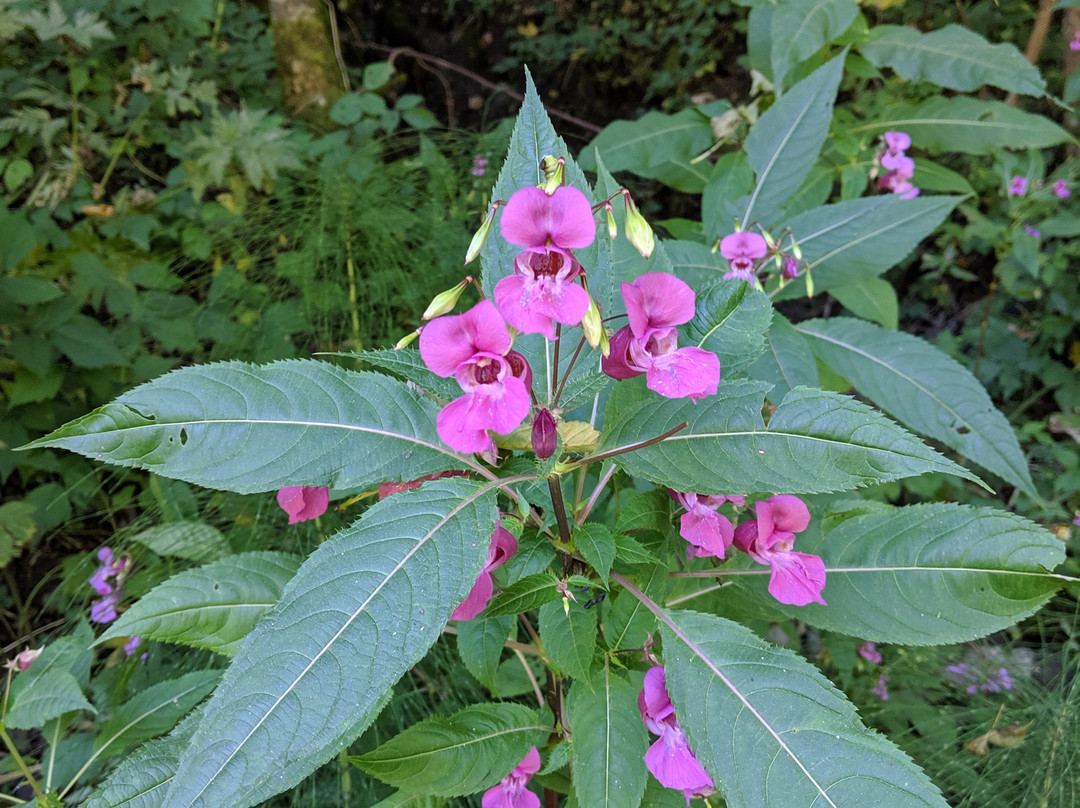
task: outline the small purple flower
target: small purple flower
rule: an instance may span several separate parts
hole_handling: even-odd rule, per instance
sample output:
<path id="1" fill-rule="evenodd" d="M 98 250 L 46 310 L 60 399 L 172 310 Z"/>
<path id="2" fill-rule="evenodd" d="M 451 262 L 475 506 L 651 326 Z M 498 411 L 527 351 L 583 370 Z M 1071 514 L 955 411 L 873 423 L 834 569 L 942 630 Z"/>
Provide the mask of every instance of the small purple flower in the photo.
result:
<path id="1" fill-rule="evenodd" d="M 1023 226 L 1023 231 L 1028 235 L 1032 237 L 1037 239 L 1041 237 L 1041 232 L 1029 224 L 1025 223 Z"/>
<path id="2" fill-rule="evenodd" d="M 728 260 L 730 271 L 723 276 L 724 279 L 738 279 L 749 281 L 754 280 L 754 265 L 757 260 L 762 258 L 767 254 L 768 246 L 764 237 L 757 233 L 743 231 L 734 233 L 724 237 L 720 242 L 720 251 L 723 257 Z"/>
<path id="3" fill-rule="evenodd" d="M 138 649 L 141 644 L 142 640 L 140 636 L 132 636 L 124 646 L 124 650 L 127 657 L 130 657 Z"/>
<path id="4" fill-rule="evenodd" d="M 480 154 L 474 155 L 473 165 L 470 171 L 471 174 L 475 176 L 483 176 L 485 173 L 485 168 L 488 163 L 487 158 Z"/>
<path id="5" fill-rule="evenodd" d="M 116 608 L 120 598 L 120 590 L 115 590 L 110 593 L 96 600 L 91 603 L 91 608 L 90 621 L 103 624 L 109 623 L 117 619 L 118 615 Z"/>
<path id="6" fill-rule="evenodd" d="M 1074 33 L 1074 38 L 1069 44 L 1069 48 L 1074 51 L 1080 51 L 1080 29 Z"/>
<path id="7" fill-rule="evenodd" d="M 980 689 L 984 692 L 989 693 L 995 693 L 1013 689 L 1013 681 L 1006 668 L 1001 668 L 995 673 L 991 673 L 988 677 Z"/>
<path id="8" fill-rule="evenodd" d="M 1079 526 L 1080 526 L 1080 512 L 1078 512 L 1075 516 L 1072 522 L 1072 524 Z"/>
<path id="9" fill-rule="evenodd" d="M 1059 198 L 1066 198 L 1070 196 L 1071 192 L 1065 179 L 1059 179 L 1054 182 L 1053 187 L 1053 193 Z"/>
<path id="10" fill-rule="evenodd" d="M 126 556 L 117 558 L 110 547 L 105 546 L 98 551 L 97 556 L 101 564 L 89 578 L 88 583 L 101 597 L 91 602 L 91 621 L 101 623 L 108 623 L 117 619 L 118 613 L 116 609 L 122 594 L 122 582 L 128 568 L 129 560 Z"/>
<path id="11" fill-rule="evenodd" d="M 871 693 L 883 701 L 888 701 L 890 696 L 888 688 L 889 677 L 883 674 L 882 674 L 875 685 L 871 690 Z"/>
<path id="12" fill-rule="evenodd" d="M 883 663 L 883 658 L 881 654 L 876 648 L 876 643 L 872 641 L 867 641 L 862 644 L 858 650 L 858 654 L 863 658 L 872 664 L 879 665 Z"/>
<path id="13" fill-rule="evenodd" d="M 1010 185 L 1007 192 L 1007 196 L 1023 196 L 1026 194 L 1028 186 L 1028 181 L 1026 177 L 1016 175 L 1012 177 Z"/>
<path id="14" fill-rule="evenodd" d="M 710 496 L 693 493 L 685 493 L 670 491 L 671 495 L 686 509 L 680 520 L 680 535 L 692 545 L 687 554 L 698 557 L 714 557 L 723 559 L 727 550 L 734 540 L 734 527 L 728 518 L 718 513 L 717 509 L 730 500 L 722 495 Z"/>

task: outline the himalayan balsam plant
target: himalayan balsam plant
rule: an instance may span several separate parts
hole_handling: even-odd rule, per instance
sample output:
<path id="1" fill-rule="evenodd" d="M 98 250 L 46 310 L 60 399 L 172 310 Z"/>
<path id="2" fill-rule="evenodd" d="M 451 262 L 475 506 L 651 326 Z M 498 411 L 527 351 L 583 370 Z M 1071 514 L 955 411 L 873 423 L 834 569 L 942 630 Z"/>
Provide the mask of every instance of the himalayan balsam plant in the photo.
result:
<path id="1" fill-rule="evenodd" d="M 945 807 L 938 789 L 893 742 L 864 726 L 851 703 L 811 662 L 759 636 L 769 622 L 790 618 L 869 643 L 948 644 L 988 635 L 1039 609 L 1062 584 L 1063 545 L 1046 531 L 1006 510 L 941 502 L 898 507 L 858 496 L 859 488 L 932 472 L 988 485 L 913 433 L 925 434 L 1023 492 L 1037 497 L 1017 440 L 974 377 L 925 341 L 848 317 L 792 324 L 773 310 L 772 298 L 821 276 L 857 275 L 868 240 L 898 261 L 946 216 L 958 199 L 914 192 L 910 138 L 891 131 L 877 147 L 885 181 L 868 196 L 787 216 L 784 212 L 824 143 L 844 60 L 839 56 L 800 79 L 761 117 L 743 148 L 755 182 L 716 242 L 678 261 L 599 161 L 591 184 L 554 131 L 530 81 L 487 217 L 469 253 L 481 259 L 480 302 L 460 303 L 470 280 L 435 298 L 413 345 L 349 355 L 363 371 L 316 359 L 256 365 L 230 362 L 181 369 L 141 386 L 34 443 L 218 489 L 277 496 L 291 523 L 315 518 L 334 500 L 378 489 L 381 498 L 294 568 L 266 553 L 232 556 L 161 583 L 114 620 L 101 639 L 135 636 L 208 648 L 233 658 L 207 701 L 170 733 L 126 756 L 85 804 L 90 808 L 246 808 L 289 788 L 346 748 L 384 708 L 392 686 L 448 631 L 469 671 L 494 693 L 502 670 L 523 665 L 531 684 L 521 701 L 493 700 L 417 723 L 352 763 L 398 790 L 383 806 L 481 793 L 484 808 L 676 806 L 698 799 L 713 806 Z M 817 385 L 816 360 L 828 365 L 893 414 Z M 273 579 L 282 587 L 271 609 L 185 610 L 177 604 L 259 603 Z M 9 726 L 35 726 L 26 681 L 12 695 Z"/>

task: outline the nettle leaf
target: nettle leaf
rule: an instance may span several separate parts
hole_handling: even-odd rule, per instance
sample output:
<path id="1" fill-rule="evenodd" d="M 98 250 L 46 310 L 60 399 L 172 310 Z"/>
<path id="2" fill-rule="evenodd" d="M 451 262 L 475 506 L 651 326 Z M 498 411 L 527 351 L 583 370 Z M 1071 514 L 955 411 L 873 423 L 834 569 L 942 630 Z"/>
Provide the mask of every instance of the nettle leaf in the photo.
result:
<path id="1" fill-rule="evenodd" d="M 1008 627 L 1037 610 L 1070 578 L 1049 572 L 1065 560 L 1064 545 L 1046 530 L 1015 514 L 947 502 L 909 506 L 850 517 L 825 534 L 808 534 L 806 542 L 797 541 L 797 550 L 822 556 L 826 566 L 827 582 L 823 595 L 829 606 L 814 604 L 796 610 L 799 617 L 812 625 L 872 640 L 913 645 L 947 644 L 974 639 Z M 744 582 L 767 597 L 764 579 Z"/>
<path id="2" fill-rule="evenodd" d="M 94 745 L 95 756 L 116 755 L 140 743 L 172 730 L 176 723 L 207 695 L 212 691 L 221 675 L 219 670 L 205 670 L 189 673 L 176 679 L 160 682 L 142 691 L 118 708 L 109 720 L 99 727 Z"/>
<path id="3" fill-rule="evenodd" d="M 86 804 L 84 808 L 158 808 L 173 777 L 180 757 L 190 741 L 190 732 L 183 735 L 172 735 L 146 744 L 123 758 L 120 763 L 103 784 L 99 786 Z"/>
<path id="4" fill-rule="evenodd" d="M 990 154 L 1002 148 L 1042 148 L 1074 140 L 1069 133 L 1045 116 L 1025 112 L 998 101 L 984 101 L 973 98 L 937 96 L 921 104 L 900 104 L 884 109 L 881 119 L 848 130 L 853 134 L 875 134 L 890 130 L 902 130 L 910 135 L 915 147 L 933 152 L 955 151 L 974 154 Z"/>
<path id="5" fill-rule="evenodd" d="M 907 200 L 891 195 L 857 199 L 823 206 L 799 215 L 785 222 L 798 242 L 812 274 L 815 292 L 852 284 L 877 276 L 898 263 L 940 225 L 963 198 L 956 196 L 930 196 Z M 790 299 L 806 295 L 805 273 L 777 292 L 775 299 Z"/>
<path id="6" fill-rule="evenodd" d="M 964 367 L 934 346 L 919 338 L 849 318 L 804 321 L 797 327 L 821 360 L 852 383 L 859 392 L 910 428 L 944 443 L 1033 497 L 1038 498 L 1023 451 L 1009 422 L 996 408 L 980 382 Z"/>
<path id="7" fill-rule="evenodd" d="M 206 562 L 215 560 L 231 552 L 226 538 L 218 529 L 206 523 L 197 521 L 179 521 L 155 526 L 139 532 L 131 538 L 159 555 L 186 559 L 198 562 Z"/>
<path id="8" fill-rule="evenodd" d="M 925 34 L 912 27 L 889 25 L 874 26 L 870 40 L 858 46 L 862 54 L 877 67 L 890 67 L 903 78 L 914 81 L 929 81 L 940 86 L 962 91 L 974 91 L 987 84 L 1012 92 L 1037 96 L 1045 93 L 1045 82 L 1036 69 L 1012 43 L 992 44 L 978 34 L 962 26 L 953 24 Z"/>
<path id="9" fill-rule="evenodd" d="M 224 805 L 247 808 L 291 786 L 342 749 L 366 727 L 382 707 L 393 683 L 422 657 L 439 636 L 452 610 L 465 599 L 482 567 L 497 514 L 493 486 L 455 479 L 434 481 L 374 504 L 358 521 L 321 544 L 287 586 L 281 601 L 249 634 L 205 710 L 205 714 L 181 760 L 161 808 L 213 808 Z"/>
<path id="10" fill-rule="evenodd" d="M 717 252 L 713 252 L 707 245 L 686 241 L 666 241 L 663 246 L 671 262 L 671 272 L 696 290 L 721 279 L 728 270 L 727 261 Z M 724 236 L 732 229 L 724 230 Z"/>
<path id="11" fill-rule="evenodd" d="M 517 704 L 475 704 L 450 716 L 434 716 L 413 725 L 373 751 L 348 759 L 357 767 L 387 783 L 412 793 L 442 796 L 461 796 L 492 786 L 508 774 L 525 756 L 533 745 L 541 744 L 552 728 L 539 722 L 536 711 Z"/>
<path id="12" fill-rule="evenodd" d="M 457 625 L 457 644 L 459 655 L 469 672 L 482 684 L 490 689 L 494 689 L 494 683 L 502 652 L 516 622 L 516 617 L 512 615 L 495 617 L 479 616 L 467 621 L 459 621 Z"/>
<path id="13" fill-rule="evenodd" d="M 603 524 L 587 522 L 575 529 L 573 537 L 576 548 L 606 584 L 610 570 L 615 560 L 617 549 L 615 538 L 610 528 Z"/>
<path id="14" fill-rule="evenodd" d="M 664 612 L 661 619 L 667 688 L 693 751 L 715 780 L 728 808 L 784 808 L 795 805 L 840 808 L 878 804 L 892 808 L 946 808 L 947 803 L 923 772 L 890 741 L 862 725 L 854 707 L 814 666 L 789 650 L 766 643 L 745 627 L 720 617 L 687 611 Z"/>
<path id="15" fill-rule="evenodd" d="M 442 808 L 448 803 L 445 798 L 436 796 L 412 794 L 404 791 L 399 791 L 376 804 L 371 808 Z"/>
<path id="16" fill-rule="evenodd" d="M 433 374 L 423 361 L 418 350 L 414 348 L 403 348 L 398 350 L 392 349 L 382 349 L 359 352 L 332 354 L 360 359 L 376 368 L 395 374 L 403 379 L 431 392 L 444 401 L 455 399 L 463 394 L 463 390 L 453 377 L 443 378 Z"/>
<path id="17" fill-rule="evenodd" d="M 771 22 L 772 44 L 771 57 L 774 84 L 783 86 L 783 80 L 790 68 L 807 59 L 830 42 L 838 38 L 854 21 L 859 9 L 856 0 L 794 0 L 782 4 L 773 10 Z"/>
<path id="18" fill-rule="evenodd" d="M 688 340 L 701 348 L 714 353 L 720 358 L 722 375 L 727 378 L 752 364 L 765 348 L 765 333 L 769 327 L 773 311 L 768 295 L 741 280 L 719 280 L 697 291 L 695 317 L 682 328 Z"/>
<path id="19" fill-rule="evenodd" d="M 69 671 L 54 668 L 47 671 L 35 680 L 32 686 L 19 691 L 17 698 L 12 699 L 9 709 L 4 718 L 4 724 L 8 727 L 19 729 L 40 728 L 48 721 L 71 711 L 87 710 L 96 713 L 95 709 L 85 698 L 77 680 Z"/>
<path id="20" fill-rule="evenodd" d="M 618 383 L 608 401 L 605 433 L 598 451 L 626 450 L 686 423 L 687 427 L 661 442 L 618 455 L 617 462 L 630 476 L 641 476 L 680 491 L 696 491 L 706 479 L 711 491 L 728 494 L 774 491 L 799 494 L 839 491 L 934 471 L 949 473 L 978 482 L 978 478 L 933 450 L 880 413 L 854 399 L 831 392 L 800 387 L 785 396 L 766 427 L 761 415 L 762 399 L 768 385 L 750 380 L 721 381 L 717 394 L 697 401 L 664 399 L 648 390 L 639 378 Z"/>
<path id="21" fill-rule="evenodd" d="M 261 366 L 230 362 L 179 369 L 139 387 L 23 448 L 59 447 L 120 466 L 142 468 L 161 475 L 209 487 L 247 493 L 267 491 L 290 485 L 326 485 L 338 490 L 365 488 L 386 481 L 402 481 L 449 469 L 480 469 L 475 460 L 457 454 L 442 444 L 435 429 L 436 405 L 419 397 L 402 382 L 378 374 L 352 372 L 315 360 L 288 360 Z"/>
<path id="22" fill-rule="evenodd" d="M 816 361 L 806 340 L 785 317 L 778 312 L 774 312 L 769 330 L 766 336 L 766 351 L 752 364 L 750 372 L 753 377 L 774 385 L 767 395 L 770 402 L 778 403 L 796 386 L 818 387 L 819 383 Z"/>
<path id="23" fill-rule="evenodd" d="M 571 600 L 567 611 L 561 599 L 546 603 L 539 609 L 539 634 L 544 647 L 555 666 L 570 676 L 576 678 L 588 676 L 597 640 L 597 608 L 584 609 L 581 603 Z"/>
<path id="24" fill-rule="evenodd" d="M 831 60 L 794 86 L 759 118 L 746 140 L 744 147 L 757 179 L 757 184 L 748 201 L 740 220 L 746 225 L 758 220 L 770 226 L 806 178 L 815 162 L 828 133 L 835 97 L 842 73 L 844 54 Z"/>
<path id="25" fill-rule="evenodd" d="M 525 611 L 530 611 L 546 603 L 559 597 L 556 586 L 559 582 L 555 575 L 549 572 L 543 572 L 525 576 L 509 586 L 490 600 L 484 614 L 489 617 L 509 615 L 516 615 Z"/>
<path id="26" fill-rule="evenodd" d="M 236 556 L 178 574 L 154 588 L 129 608 L 100 638 L 99 643 L 117 637 L 138 635 L 148 639 L 185 644 L 231 656 L 238 650 L 241 641 L 280 598 L 287 583 L 294 576 L 302 561 L 299 557 L 283 553 L 256 552 Z"/>
<path id="27" fill-rule="evenodd" d="M 587 680 L 576 680 L 571 688 L 566 704 L 572 738 L 572 756 L 574 772 L 574 791 L 579 805 L 600 808 L 622 808 L 639 805 L 647 782 L 647 771 L 641 762 L 650 743 L 637 703 L 638 691 L 625 680 L 611 671 L 610 664 L 606 664 Z"/>

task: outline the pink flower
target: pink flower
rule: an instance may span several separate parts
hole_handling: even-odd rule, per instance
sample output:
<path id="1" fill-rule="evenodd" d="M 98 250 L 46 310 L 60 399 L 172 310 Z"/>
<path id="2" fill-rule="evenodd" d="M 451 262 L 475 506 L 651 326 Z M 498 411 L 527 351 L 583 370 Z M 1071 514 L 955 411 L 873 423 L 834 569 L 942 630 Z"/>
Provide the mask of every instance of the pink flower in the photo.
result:
<path id="1" fill-rule="evenodd" d="M 1026 193 L 1028 185 L 1028 179 L 1022 176 L 1016 175 L 1012 177 L 1010 186 L 1007 192 L 1007 196 L 1024 196 Z"/>
<path id="2" fill-rule="evenodd" d="M 138 649 L 142 642 L 141 637 L 139 636 L 131 636 L 124 646 L 125 655 L 129 657 Z"/>
<path id="3" fill-rule="evenodd" d="M 288 513 L 289 517 L 288 523 L 292 524 L 317 518 L 327 511 L 329 499 L 329 488 L 325 486 L 290 486 L 280 489 L 277 493 L 277 501 L 280 507 Z"/>
<path id="4" fill-rule="evenodd" d="M 122 594 L 122 582 L 129 564 L 129 559 L 125 556 L 117 558 L 109 546 L 105 546 L 98 551 L 97 556 L 101 564 L 90 577 L 88 582 L 101 597 L 91 602 L 91 622 L 107 623 L 117 619 L 118 613 L 116 609 Z"/>
<path id="5" fill-rule="evenodd" d="M 621 287 L 630 323 L 611 338 L 611 353 L 601 361 L 604 373 L 618 380 L 645 374 L 648 388 L 668 398 L 689 397 L 693 400 L 716 393 L 720 374 L 720 363 L 715 354 L 696 347 L 677 348 L 678 333 L 675 326 L 689 321 L 694 316 L 695 298 L 693 290 L 684 282 L 667 273 L 647 273 L 640 276 L 631 284 L 623 283 Z"/>
<path id="6" fill-rule="evenodd" d="M 688 806 L 691 797 L 695 795 L 705 796 L 714 793 L 714 782 L 690 750 L 684 733 L 674 713 L 674 709 L 666 688 L 664 668 L 656 665 L 646 673 L 642 691 L 639 695 L 638 702 L 643 721 L 651 733 L 660 736 L 650 747 L 645 756 L 646 767 L 664 787 L 683 790 Z"/>
<path id="7" fill-rule="evenodd" d="M 426 365 L 436 374 L 443 377 L 454 376 L 466 394 L 452 401 L 441 410 L 437 419 L 437 429 L 443 441 L 457 451 L 468 453 L 495 450 L 489 430 L 504 434 L 513 431 L 529 414 L 531 373 L 523 357 L 510 350 L 511 338 L 503 319 L 490 300 L 482 300 L 464 314 L 437 318 L 425 326 L 420 337 L 420 353 Z"/>
<path id="8" fill-rule="evenodd" d="M 542 188 L 528 187 L 516 191 L 507 203 L 500 221 L 500 228 L 503 238 L 510 243 L 527 247 L 541 247 L 552 246 L 562 250 L 582 248 L 591 244 L 595 236 L 595 227 L 590 203 L 581 191 L 569 186 L 560 186 L 550 196 Z"/>
<path id="9" fill-rule="evenodd" d="M 825 569 L 821 557 L 793 551 L 794 533 L 801 532 L 809 525 L 810 515 L 805 503 L 794 495 L 779 495 L 755 503 L 757 520 L 742 523 L 735 528 L 734 543 L 759 563 L 766 564 L 772 568 L 768 590 L 780 603 L 801 606 L 816 602 L 826 605 L 820 594 L 825 584 Z"/>
<path id="10" fill-rule="evenodd" d="M 889 677 L 883 674 L 882 674 L 875 685 L 871 690 L 871 693 L 883 701 L 889 700 L 890 695 L 888 688 Z"/>
<path id="11" fill-rule="evenodd" d="M 734 538 L 734 529 L 729 519 L 717 512 L 718 507 L 733 499 L 721 495 L 709 496 L 692 493 L 683 493 L 671 491 L 671 495 L 686 509 L 680 520 L 680 535 L 692 545 L 691 553 L 697 557 L 711 556 L 723 559 Z"/>
<path id="12" fill-rule="evenodd" d="M 881 654 L 876 648 L 876 644 L 872 641 L 867 641 L 862 644 L 858 650 L 858 655 L 873 664 L 879 665 L 883 662 L 883 658 Z"/>
<path id="13" fill-rule="evenodd" d="M 4 664 L 9 670 L 16 670 L 20 672 L 26 671 L 30 666 L 40 655 L 44 648 L 32 649 L 28 647 Z"/>
<path id="14" fill-rule="evenodd" d="M 888 189 L 903 199 L 913 198 L 919 194 L 919 189 L 913 185 L 910 181 L 914 174 L 914 160 L 901 154 L 894 157 L 886 163 L 886 158 L 882 157 L 882 165 L 891 170 L 878 179 L 879 187 Z"/>
<path id="15" fill-rule="evenodd" d="M 908 134 L 901 132 L 892 132 L 888 131 L 884 133 L 883 138 L 886 145 L 888 154 L 901 155 L 911 146 L 911 139 Z"/>
<path id="16" fill-rule="evenodd" d="M 1069 48 L 1074 51 L 1080 51 L 1080 29 L 1074 33 L 1074 38 L 1069 44 Z"/>
<path id="17" fill-rule="evenodd" d="M 497 785 L 487 790 L 482 797 L 482 808 L 540 808 L 541 803 L 537 795 L 526 788 L 526 784 L 540 768 L 540 757 L 537 749 L 534 745 L 522 761 Z"/>
<path id="18" fill-rule="evenodd" d="M 116 607 L 118 605 L 121 594 L 119 590 L 115 590 L 110 593 L 92 602 L 91 606 L 90 621 L 100 623 L 108 623 L 117 619 L 118 615 Z"/>
<path id="19" fill-rule="evenodd" d="M 501 566 L 517 552 L 517 542 L 513 535 L 499 524 L 491 535 L 488 558 L 471 590 L 464 601 L 450 614 L 450 619 L 459 620 L 469 620 L 481 613 L 492 596 L 494 586 L 491 572 Z"/>
<path id="20" fill-rule="evenodd" d="M 473 166 L 470 171 L 471 174 L 475 176 L 483 176 L 485 173 L 485 168 L 488 163 L 487 158 L 480 154 L 475 154 L 473 162 Z"/>
<path id="21" fill-rule="evenodd" d="M 757 233 L 742 231 L 725 236 L 720 242 L 720 251 L 723 257 L 729 261 L 730 271 L 724 275 L 724 279 L 739 279 L 750 281 L 754 279 L 754 262 L 767 254 L 768 247 L 764 237 Z"/>
<path id="22" fill-rule="evenodd" d="M 1066 198 L 1070 196 L 1071 192 L 1065 179 L 1059 179 L 1054 182 L 1053 189 L 1054 194 L 1059 198 Z"/>

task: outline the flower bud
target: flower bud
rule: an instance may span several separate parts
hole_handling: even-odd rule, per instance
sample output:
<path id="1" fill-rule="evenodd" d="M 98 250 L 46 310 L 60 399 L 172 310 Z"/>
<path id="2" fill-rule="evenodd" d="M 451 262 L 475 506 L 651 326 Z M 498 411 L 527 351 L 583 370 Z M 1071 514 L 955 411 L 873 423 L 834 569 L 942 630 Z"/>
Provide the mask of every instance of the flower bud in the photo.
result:
<path id="1" fill-rule="evenodd" d="M 655 246 L 653 231 L 644 217 L 640 214 L 628 193 L 624 192 L 624 196 L 626 204 L 626 214 L 625 223 L 627 239 L 641 254 L 645 258 L 649 258 Z"/>
<path id="2" fill-rule="evenodd" d="M 422 320 L 429 320 L 447 314 L 454 309 L 462 293 L 472 280 L 471 275 L 452 288 L 435 296 L 422 315 Z"/>
<path id="3" fill-rule="evenodd" d="M 547 460 L 553 455 L 557 447 L 557 431 L 555 419 L 547 408 L 542 408 L 536 415 L 533 420 L 531 438 L 532 447 L 535 455 L 541 460 Z"/>
<path id="4" fill-rule="evenodd" d="M 765 240 L 768 247 L 770 251 L 775 249 L 776 245 L 775 241 L 771 235 L 767 230 L 762 229 L 761 234 Z"/>
<path id="5" fill-rule="evenodd" d="M 791 240 L 791 246 L 792 252 L 797 260 L 802 260 L 803 256 L 801 249 L 793 237 Z"/>
<path id="6" fill-rule="evenodd" d="M 551 195 L 564 184 L 564 171 L 565 161 L 563 157 L 557 159 L 550 155 L 546 155 L 541 161 L 541 168 L 545 176 L 545 182 L 542 187 L 546 194 Z"/>
<path id="7" fill-rule="evenodd" d="M 468 248 L 464 264 L 466 265 L 472 261 L 479 255 L 490 233 L 493 221 L 498 205 L 493 205 L 486 216 L 484 221 L 473 237 Z"/>
<path id="8" fill-rule="evenodd" d="M 603 326 L 600 312 L 594 298 L 590 294 L 589 307 L 583 316 L 581 324 L 587 341 L 592 348 L 594 348 L 607 342 L 606 333 Z M 610 350 L 610 345 L 604 353 L 605 357 Z"/>
<path id="9" fill-rule="evenodd" d="M 795 257 L 788 256 L 786 257 L 781 275 L 784 280 L 793 280 L 799 275 L 799 264 Z"/>
<path id="10" fill-rule="evenodd" d="M 618 236 L 617 224 L 613 214 L 613 208 L 610 202 L 606 202 L 605 207 L 607 222 L 608 233 L 610 238 L 613 240 Z"/>
<path id="11" fill-rule="evenodd" d="M 400 339 L 395 345 L 394 350 L 399 350 L 405 348 L 417 339 L 421 333 L 421 329 L 416 329 L 415 331 L 411 332 Z"/>
<path id="12" fill-rule="evenodd" d="M 814 297 L 814 287 L 810 271 L 810 267 L 807 266 L 805 274 L 805 280 L 807 292 L 807 297 Z"/>
<path id="13" fill-rule="evenodd" d="M 44 647 L 36 649 L 30 649 L 28 646 L 25 650 L 16 655 L 14 659 L 7 662 L 6 667 L 11 670 L 16 670 L 21 672 L 26 671 L 42 652 Z"/>

